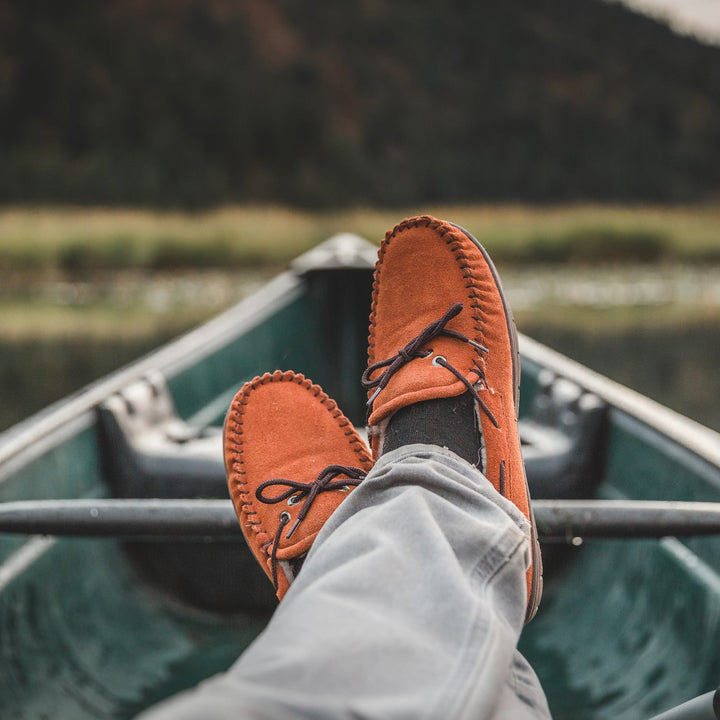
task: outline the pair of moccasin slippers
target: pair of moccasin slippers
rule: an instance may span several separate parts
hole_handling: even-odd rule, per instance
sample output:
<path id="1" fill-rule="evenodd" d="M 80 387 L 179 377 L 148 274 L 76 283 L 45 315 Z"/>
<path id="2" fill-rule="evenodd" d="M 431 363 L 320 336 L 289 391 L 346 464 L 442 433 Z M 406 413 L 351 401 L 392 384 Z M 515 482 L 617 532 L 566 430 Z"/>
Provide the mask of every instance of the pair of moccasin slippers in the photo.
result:
<path id="1" fill-rule="evenodd" d="M 267 373 L 245 384 L 231 403 L 225 426 L 224 451 L 229 490 L 248 545 L 275 586 L 279 600 L 284 596 L 301 562 L 327 518 L 365 476 L 381 454 L 401 444 L 424 442 L 448 447 L 478 467 L 497 490 L 521 510 L 531 525 L 532 562 L 527 572 L 528 604 L 527 621 L 535 614 L 542 590 L 541 560 L 524 469 L 517 427 L 519 364 L 516 329 L 496 271 L 486 252 L 469 233 L 457 226 L 425 215 L 405 220 L 387 233 L 379 251 L 373 285 L 367 368 L 362 380 L 368 392 L 368 449 L 349 420 L 321 388 L 302 375 L 290 371 Z"/>

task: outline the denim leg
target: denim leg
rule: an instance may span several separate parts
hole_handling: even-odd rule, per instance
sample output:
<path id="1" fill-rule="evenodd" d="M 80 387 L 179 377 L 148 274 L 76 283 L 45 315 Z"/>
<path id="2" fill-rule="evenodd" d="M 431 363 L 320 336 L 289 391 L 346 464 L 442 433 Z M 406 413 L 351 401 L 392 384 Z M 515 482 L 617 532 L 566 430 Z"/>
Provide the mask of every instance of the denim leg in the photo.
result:
<path id="1" fill-rule="evenodd" d="M 326 522 L 298 576 L 265 630 L 228 671 L 143 716 L 144 720 L 172 720 L 243 718 L 354 718 L 450 720 L 456 718 L 550 718 L 546 700 L 533 671 L 516 650 L 526 610 L 526 570 L 530 554 L 526 520 L 513 504 L 500 496 L 477 470 L 449 451 L 430 445 L 404 446 L 382 457 L 368 476 Z"/>

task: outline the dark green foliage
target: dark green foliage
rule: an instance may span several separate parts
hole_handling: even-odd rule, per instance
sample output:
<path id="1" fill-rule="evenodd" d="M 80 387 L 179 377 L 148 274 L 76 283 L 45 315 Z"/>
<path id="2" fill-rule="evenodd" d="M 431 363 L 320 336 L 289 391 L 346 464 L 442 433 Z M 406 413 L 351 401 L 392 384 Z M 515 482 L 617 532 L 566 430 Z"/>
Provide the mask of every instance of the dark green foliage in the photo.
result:
<path id="1" fill-rule="evenodd" d="M 576 263 L 581 264 L 623 262 L 649 263 L 659 261 L 672 255 L 668 236 L 659 232 L 650 230 L 619 230 L 600 226 L 581 228 L 558 235 L 537 234 L 526 243 L 510 248 L 500 246 L 492 253 L 499 261 L 533 264 L 544 263 Z"/>
<path id="2" fill-rule="evenodd" d="M 0 202 L 36 201 L 197 206 L 236 201 L 275 201 L 314 206 L 372 203 L 388 205 L 489 200 L 559 201 L 576 199 L 682 201 L 712 198 L 720 186 L 720 50 L 672 34 L 666 27 L 602 0 L 489 0 L 473 3 L 416 2 L 261 0 L 251 3 L 65 0 L 0 0 Z"/>

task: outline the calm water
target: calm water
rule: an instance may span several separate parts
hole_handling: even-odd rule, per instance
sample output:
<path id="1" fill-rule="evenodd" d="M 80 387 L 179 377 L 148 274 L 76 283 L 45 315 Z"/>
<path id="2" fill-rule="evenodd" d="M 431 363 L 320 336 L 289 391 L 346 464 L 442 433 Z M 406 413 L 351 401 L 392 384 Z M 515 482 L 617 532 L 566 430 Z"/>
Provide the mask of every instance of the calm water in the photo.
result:
<path id="1" fill-rule="evenodd" d="M 536 270 L 503 274 L 504 285 L 523 332 L 594 369 L 720 431 L 720 323 L 716 320 L 693 321 L 695 307 L 701 309 L 703 317 L 720 318 L 720 268 L 628 268 L 620 270 Z M 169 330 L 143 340 L 50 338 L 42 340 L 0 341 L 0 430 L 148 352 L 171 337 Z M 142 286 L 151 308 L 162 302 L 179 303 L 177 292 L 189 293 L 194 305 L 198 295 L 207 298 L 210 287 L 203 289 L 201 279 L 189 284 L 186 276 L 175 286 L 166 278 L 154 286 L 145 279 Z M 680 319 L 643 325 L 624 322 L 615 327 L 605 314 L 639 307 Z M 257 287 L 257 276 L 246 282 L 230 276 L 222 286 L 214 274 L 211 289 L 217 294 L 218 288 Z M 590 313 L 588 323 L 571 322 L 572 328 L 563 326 L 558 317 L 570 309 Z M 78 301 L 95 302 L 97 296 L 86 289 Z M 219 296 L 216 308 L 239 298 Z M 111 292 L 128 292 L 127 288 L 114 287 Z"/>
<path id="2" fill-rule="evenodd" d="M 591 331 L 582 332 L 538 325 L 525 328 L 527 334 L 589 367 L 656 400 L 661 403 L 720 432 L 720 328 L 716 322 L 651 329 L 640 327 L 599 333 Z"/>
<path id="3" fill-rule="evenodd" d="M 699 267 L 666 266 L 625 268 L 547 269 L 509 273 L 503 282 L 521 330 L 530 336 L 593 369 L 719 431 L 720 421 L 720 267 Z"/>

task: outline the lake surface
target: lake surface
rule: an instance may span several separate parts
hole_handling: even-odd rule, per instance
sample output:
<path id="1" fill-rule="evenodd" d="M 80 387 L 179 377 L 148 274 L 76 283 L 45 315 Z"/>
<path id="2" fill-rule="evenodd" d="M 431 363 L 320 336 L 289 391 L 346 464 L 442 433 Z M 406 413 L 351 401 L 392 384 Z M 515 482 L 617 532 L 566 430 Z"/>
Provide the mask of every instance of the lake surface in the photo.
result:
<path id="1" fill-rule="evenodd" d="M 641 267 L 525 270 L 504 275 L 504 285 L 522 332 L 595 370 L 719 431 L 720 427 L 720 267 L 659 267 Z"/>
<path id="2" fill-rule="evenodd" d="M 587 332 L 539 325 L 526 328 L 530 336 L 608 377 L 636 390 L 667 406 L 720 432 L 720 327 L 714 322 L 687 324 L 663 328 L 633 327 L 615 331 Z"/>
<path id="3" fill-rule="evenodd" d="M 504 285 L 521 331 L 596 370 L 720 431 L 720 267 L 637 268 L 538 269 L 502 272 Z M 176 310 L 203 304 L 210 316 L 253 291 L 265 277 L 254 271 L 248 275 L 212 272 L 172 277 L 139 278 L 130 276 L 103 283 L 50 283 L 41 290 L 46 302 L 62 306 L 101 303 L 142 305 L 150 313 L 173 318 L 173 330 L 162 328 L 140 337 L 114 337 L 112 332 L 87 336 L 75 333 L 0 339 L 0 431 L 40 409 L 152 350 L 178 332 Z"/>

